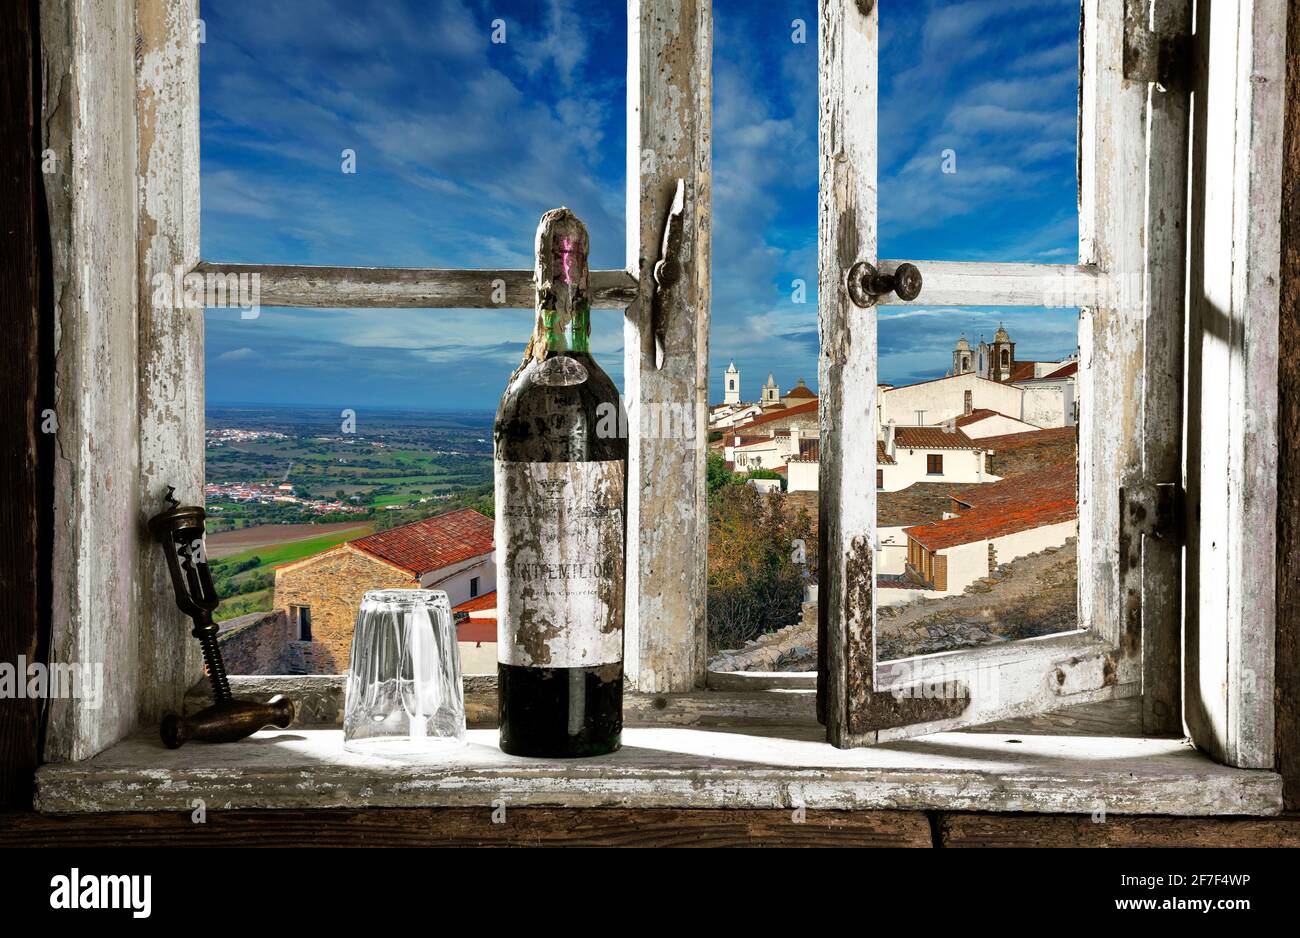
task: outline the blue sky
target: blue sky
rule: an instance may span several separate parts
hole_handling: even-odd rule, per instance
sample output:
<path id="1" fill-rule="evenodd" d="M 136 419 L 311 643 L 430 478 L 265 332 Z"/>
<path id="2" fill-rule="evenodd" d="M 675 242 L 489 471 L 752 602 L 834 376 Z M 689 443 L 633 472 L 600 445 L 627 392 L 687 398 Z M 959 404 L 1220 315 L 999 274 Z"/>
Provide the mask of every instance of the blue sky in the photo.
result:
<path id="1" fill-rule="evenodd" d="M 201 77 L 203 253 L 206 260 L 367 266 L 530 267 L 533 230 L 544 209 L 567 203 L 589 226 L 594 267 L 623 267 L 625 176 L 625 12 L 622 0 L 405 0 L 363 5 L 347 0 L 205 0 Z M 898 258 L 1071 263 L 1076 255 L 1075 132 L 1078 8 L 1076 0 L 969 0 L 964 3 L 881 0 L 880 255 Z M 720 399 L 722 371 L 734 357 L 749 397 L 771 370 L 784 388 L 803 377 L 816 386 L 817 49 L 815 0 L 782 3 L 715 0 L 712 391 Z M 494 407 L 532 326 L 530 311 L 264 310 L 256 320 L 216 309 L 207 313 L 208 401 L 447 409 Z M 1064 356 L 1076 346 L 1074 311 L 893 308 L 880 311 L 881 379 L 897 383 L 941 375 L 958 332 L 990 335 L 1004 318 L 1023 358 Z M 593 347 L 608 371 L 621 380 L 622 322 L 618 311 L 597 311 Z M 341 172 L 343 149 L 356 151 L 356 173 Z M 956 151 L 956 174 L 940 171 L 947 148 Z M 796 278 L 807 282 L 806 304 L 791 300 Z M 505 43 L 492 43 L 493 20 L 505 20 Z M 793 42 L 795 18 L 806 22 L 806 43 Z"/>

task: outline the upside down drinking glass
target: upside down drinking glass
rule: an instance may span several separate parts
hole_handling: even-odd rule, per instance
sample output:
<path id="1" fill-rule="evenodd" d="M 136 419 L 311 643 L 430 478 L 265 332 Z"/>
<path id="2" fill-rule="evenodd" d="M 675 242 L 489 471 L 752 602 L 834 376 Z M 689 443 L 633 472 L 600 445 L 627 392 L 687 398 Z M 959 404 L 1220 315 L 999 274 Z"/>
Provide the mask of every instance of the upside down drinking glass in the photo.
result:
<path id="1" fill-rule="evenodd" d="M 419 755 L 464 746 L 466 728 L 460 662 L 455 627 L 447 595 L 441 591 L 413 589 L 390 589 L 366 592 L 356 619 L 346 686 L 344 729 L 344 747 L 350 751 L 386 755 Z"/>

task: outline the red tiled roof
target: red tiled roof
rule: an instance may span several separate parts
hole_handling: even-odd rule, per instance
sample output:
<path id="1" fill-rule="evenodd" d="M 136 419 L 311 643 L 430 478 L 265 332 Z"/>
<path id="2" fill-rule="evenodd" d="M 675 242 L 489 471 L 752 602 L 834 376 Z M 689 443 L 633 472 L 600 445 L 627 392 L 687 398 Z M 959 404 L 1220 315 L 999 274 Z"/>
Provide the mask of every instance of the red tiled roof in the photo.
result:
<path id="1" fill-rule="evenodd" d="M 1012 382 L 1031 380 L 1035 378 L 1036 366 L 1041 362 L 1031 361 L 1017 361 L 1013 362 L 1013 367 L 1008 380 Z"/>
<path id="2" fill-rule="evenodd" d="M 1006 415 L 994 410 L 985 408 L 976 408 L 971 413 L 960 416 L 955 419 L 956 426 L 961 427 L 995 416 L 1001 416 L 1006 417 Z"/>
<path id="3" fill-rule="evenodd" d="M 1078 362 L 1070 362 L 1070 363 L 1043 377 L 1046 379 L 1051 379 L 1062 378 L 1077 374 L 1078 366 Z"/>
<path id="4" fill-rule="evenodd" d="M 1052 442 L 1077 439 L 1077 433 L 1075 427 L 1060 427 L 1027 431 L 1018 433 L 998 435 L 980 438 L 979 442 L 982 447 L 1000 452 Z"/>
<path id="5" fill-rule="evenodd" d="M 742 437 L 738 448 L 744 448 L 765 443 L 773 442 L 774 437 L 768 436 L 766 437 Z"/>
<path id="6" fill-rule="evenodd" d="M 497 620 L 495 615 L 489 618 L 468 618 L 457 624 L 457 641 L 480 643 L 497 641 Z M 493 590 L 455 606 L 452 613 L 469 612 L 477 612 L 487 610 L 495 612 L 497 603 L 496 591 Z"/>
<path id="7" fill-rule="evenodd" d="M 800 384 L 783 396 L 786 398 L 809 399 L 814 399 L 818 396 L 805 385 Z"/>
<path id="8" fill-rule="evenodd" d="M 911 427 L 898 427 L 895 432 L 895 449 L 900 447 L 912 449 L 963 449 L 976 450 L 985 448 L 984 441 L 974 442 L 961 430 L 949 430 L 941 426 Z"/>
<path id="9" fill-rule="evenodd" d="M 816 414 L 818 410 L 819 400 L 815 398 L 813 400 L 792 407 L 784 408 L 760 415 L 741 425 L 742 428 L 747 430 L 774 420 L 805 414 Z"/>
<path id="10" fill-rule="evenodd" d="M 974 487 L 949 496 L 956 502 L 969 507 L 955 518 L 905 528 L 904 533 L 929 550 L 935 551 L 962 544 L 986 540 L 1074 519 L 1078 516 L 1075 481 L 1072 475 L 1054 468 Z"/>
<path id="11" fill-rule="evenodd" d="M 877 440 L 877 465 L 895 465 L 896 461 L 894 457 L 890 456 L 887 451 L 883 441 Z"/>
<path id="12" fill-rule="evenodd" d="M 364 552 L 409 571 L 417 576 L 491 552 L 494 548 L 494 521 L 472 509 L 466 508 L 407 524 L 348 542 L 348 546 Z"/>

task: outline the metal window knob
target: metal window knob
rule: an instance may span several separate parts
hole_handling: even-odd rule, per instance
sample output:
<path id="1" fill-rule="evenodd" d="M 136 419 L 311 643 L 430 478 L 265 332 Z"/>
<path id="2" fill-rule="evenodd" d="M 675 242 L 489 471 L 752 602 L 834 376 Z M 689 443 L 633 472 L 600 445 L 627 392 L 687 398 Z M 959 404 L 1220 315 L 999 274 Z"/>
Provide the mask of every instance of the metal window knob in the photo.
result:
<path id="1" fill-rule="evenodd" d="M 861 260 L 850 268 L 846 276 L 846 288 L 853 303 L 860 308 L 867 308 L 876 304 L 881 296 L 894 292 L 901 300 L 910 301 L 919 296 L 922 288 L 922 276 L 917 267 L 909 263 L 900 264 L 893 273 L 882 273 L 874 265 Z"/>

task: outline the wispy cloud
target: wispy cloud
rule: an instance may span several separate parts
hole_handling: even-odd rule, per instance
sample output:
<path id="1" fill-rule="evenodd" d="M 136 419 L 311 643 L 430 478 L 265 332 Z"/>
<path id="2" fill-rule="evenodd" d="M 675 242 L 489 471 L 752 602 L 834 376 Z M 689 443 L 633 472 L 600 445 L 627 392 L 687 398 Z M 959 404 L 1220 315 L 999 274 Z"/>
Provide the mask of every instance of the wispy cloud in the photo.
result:
<path id="1" fill-rule="evenodd" d="M 229 0 L 204 6 L 208 40 L 202 51 L 203 253 L 212 260 L 391 266 L 531 267 L 532 233 L 542 211 L 566 203 L 589 224 L 595 268 L 624 266 L 626 25 L 622 5 L 560 0 L 399 0 L 362 6 L 348 0 Z M 879 144 L 880 255 L 921 260 L 971 259 L 1069 262 L 1077 240 L 1074 195 L 1075 0 L 882 3 Z M 712 382 L 715 397 L 728 359 L 740 365 L 747 397 L 771 371 L 784 387 L 817 375 L 817 0 L 714 0 Z M 267 310 L 255 321 L 213 311 L 208 318 L 209 399 L 332 403 L 335 396 L 381 404 L 493 407 L 532 327 L 530 311 Z M 943 372 L 957 333 L 996 329 L 987 311 L 885 308 L 880 312 L 880 368 L 885 381 Z M 1001 311 L 1026 357 L 1061 355 L 1073 349 L 1073 313 Z M 621 377 L 622 323 L 617 313 L 596 312 L 595 348 L 607 370 Z M 941 173 L 941 153 L 956 150 L 957 174 Z M 357 173 L 341 173 L 343 150 L 355 152 Z M 497 19 L 504 20 L 506 43 L 491 41 Z M 804 22 L 806 42 L 795 42 L 794 19 Z"/>

